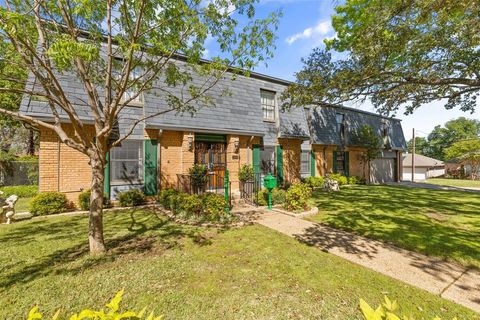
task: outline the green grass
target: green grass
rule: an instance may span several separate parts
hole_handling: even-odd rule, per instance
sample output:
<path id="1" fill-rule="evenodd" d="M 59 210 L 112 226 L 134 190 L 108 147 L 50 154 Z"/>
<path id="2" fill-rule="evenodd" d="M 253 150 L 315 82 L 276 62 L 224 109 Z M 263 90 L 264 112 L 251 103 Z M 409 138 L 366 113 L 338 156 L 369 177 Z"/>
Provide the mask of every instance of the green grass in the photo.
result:
<path id="1" fill-rule="evenodd" d="M 27 212 L 29 211 L 29 207 L 30 201 L 34 198 L 19 198 L 15 206 L 16 213 L 17 212 Z"/>
<path id="2" fill-rule="evenodd" d="M 183 226 L 169 222 L 151 212 L 133 211 L 105 214 L 105 234 L 110 252 L 105 256 L 94 258 L 87 254 L 87 218 L 83 216 L 41 218 L 0 227 L 0 319 L 21 319 L 33 305 L 38 304 L 46 316 L 51 316 L 57 308 L 62 308 L 62 320 L 68 313 L 85 307 L 100 308 L 121 288 L 125 288 L 124 307 L 140 309 L 146 306 L 170 319 L 360 319 L 358 300 L 363 296 L 371 305 L 377 305 L 385 292 L 399 301 L 405 313 L 420 318 L 431 318 L 434 314 L 449 320 L 455 315 L 462 319 L 473 319 L 477 317 L 473 312 L 431 294 L 328 254 L 264 227 L 255 225 L 237 229 L 212 229 Z"/>
<path id="3" fill-rule="evenodd" d="M 480 267 L 480 194 L 469 192 L 434 190 L 429 189 L 386 186 L 354 186 L 342 188 L 340 192 L 328 193 L 320 192 L 315 194 L 312 201 L 319 209 L 319 214 L 309 218 L 309 220 L 352 231 L 368 237 L 392 243 L 404 248 L 453 261 L 469 266 Z"/>
<path id="4" fill-rule="evenodd" d="M 467 188 L 480 188 L 480 180 L 455 179 L 436 178 L 426 180 L 427 183 L 438 185 L 447 186 L 449 186 Z"/>

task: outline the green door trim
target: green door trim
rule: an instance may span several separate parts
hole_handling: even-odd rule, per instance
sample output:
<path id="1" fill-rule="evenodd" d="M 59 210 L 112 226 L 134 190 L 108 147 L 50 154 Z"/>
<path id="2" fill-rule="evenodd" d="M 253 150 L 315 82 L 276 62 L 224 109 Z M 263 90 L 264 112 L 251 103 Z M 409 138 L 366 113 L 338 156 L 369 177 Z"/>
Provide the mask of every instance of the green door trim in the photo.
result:
<path id="1" fill-rule="evenodd" d="M 196 133 L 195 136 L 195 141 L 208 142 L 214 142 L 225 143 L 227 142 L 226 135 L 212 134 Z"/>
<path id="2" fill-rule="evenodd" d="M 275 156 L 276 169 L 277 179 L 278 185 L 283 185 L 284 179 L 284 175 L 283 156 L 283 149 L 281 145 L 277 145 L 276 148 L 276 158 Z"/>
<path id="3" fill-rule="evenodd" d="M 150 140 L 146 139 L 148 140 L 144 140 L 144 194 L 150 196 L 158 194 L 158 182 L 157 178 L 158 172 L 158 165 L 157 152 L 158 140 Z"/>

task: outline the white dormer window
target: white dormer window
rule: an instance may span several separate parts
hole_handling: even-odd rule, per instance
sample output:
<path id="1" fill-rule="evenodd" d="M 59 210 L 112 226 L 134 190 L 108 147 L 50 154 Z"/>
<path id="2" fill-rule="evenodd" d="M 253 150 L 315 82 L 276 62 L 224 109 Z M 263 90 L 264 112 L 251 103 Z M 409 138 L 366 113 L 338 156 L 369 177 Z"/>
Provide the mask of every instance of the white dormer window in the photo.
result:
<path id="1" fill-rule="evenodd" d="M 340 113 L 337 113 L 336 116 L 336 129 L 342 141 L 345 139 L 345 115 Z"/>
<path id="2" fill-rule="evenodd" d="M 266 121 L 275 121 L 275 92 L 274 92 L 263 90 L 260 91 L 261 97 L 261 103 L 263 114 L 263 120 Z"/>
<path id="3" fill-rule="evenodd" d="M 122 101 L 128 101 L 128 105 L 138 106 L 142 106 L 144 104 L 143 93 L 141 93 L 137 95 L 138 91 L 136 87 L 132 85 L 132 87 L 127 88 L 123 94 L 122 99 Z M 138 79 L 141 75 L 139 68 L 134 68 L 130 73 L 130 77 L 131 81 Z"/>

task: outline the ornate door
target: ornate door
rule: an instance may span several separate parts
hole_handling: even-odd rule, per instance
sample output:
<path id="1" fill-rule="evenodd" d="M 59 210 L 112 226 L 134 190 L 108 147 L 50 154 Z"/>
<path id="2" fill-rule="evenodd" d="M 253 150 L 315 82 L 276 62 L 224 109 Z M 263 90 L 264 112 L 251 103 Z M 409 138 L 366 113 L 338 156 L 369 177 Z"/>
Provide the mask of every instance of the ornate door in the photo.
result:
<path id="1" fill-rule="evenodd" d="M 212 142 L 195 142 L 195 164 L 203 164 L 207 167 L 209 178 L 207 182 L 207 190 L 220 189 L 224 188 L 224 181 L 226 165 L 226 146 L 224 143 Z"/>

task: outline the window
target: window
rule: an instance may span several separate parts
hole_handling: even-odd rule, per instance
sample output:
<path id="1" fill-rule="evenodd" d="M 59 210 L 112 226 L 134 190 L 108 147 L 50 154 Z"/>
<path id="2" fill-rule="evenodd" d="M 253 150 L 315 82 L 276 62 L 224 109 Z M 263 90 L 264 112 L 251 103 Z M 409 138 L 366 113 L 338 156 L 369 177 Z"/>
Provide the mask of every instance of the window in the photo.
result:
<path id="1" fill-rule="evenodd" d="M 302 175 L 302 176 L 306 174 L 310 175 L 310 151 L 304 150 L 302 150 L 301 155 L 301 166 L 300 171 Z"/>
<path id="2" fill-rule="evenodd" d="M 389 144 L 389 133 L 390 129 L 388 124 L 387 121 L 383 120 L 382 123 L 382 135 L 384 146 L 388 146 Z"/>
<path id="3" fill-rule="evenodd" d="M 346 153 L 342 151 L 335 151 L 336 158 L 335 161 L 336 161 L 335 165 L 336 171 L 335 173 L 338 173 L 342 175 L 347 175 L 346 172 L 346 164 L 347 166 L 346 159 Z"/>
<path id="4" fill-rule="evenodd" d="M 111 178 L 112 182 L 131 183 L 141 183 L 143 180 L 143 141 L 139 140 L 126 140 L 122 142 L 121 146 L 113 148 L 111 151 L 110 161 L 111 165 Z"/>
<path id="5" fill-rule="evenodd" d="M 336 129 L 338 134 L 339 134 L 342 141 L 345 139 L 345 123 L 344 114 L 338 113 L 336 115 Z"/>
<path id="6" fill-rule="evenodd" d="M 261 150 L 260 155 L 260 173 L 263 175 L 269 174 L 267 173 L 275 174 L 275 147 L 273 146 L 266 146 Z"/>
<path id="7" fill-rule="evenodd" d="M 269 91 L 261 90 L 261 103 L 263 114 L 263 119 L 269 121 L 274 121 L 275 119 L 275 93 Z"/>
<path id="8" fill-rule="evenodd" d="M 129 101 L 127 105 L 142 105 L 144 101 L 143 98 L 143 93 L 137 95 L 138 92 L 136 87 L 134 86 L 126 89 L 122 97 L 122 101 Z M 139 68 L 135 68 L 130 72 L 130 77 L 131 81 L 138 79 L 141 75 Z M 132 99 L 131 101 L 129 100 Z"/>

